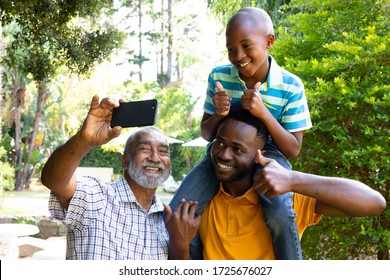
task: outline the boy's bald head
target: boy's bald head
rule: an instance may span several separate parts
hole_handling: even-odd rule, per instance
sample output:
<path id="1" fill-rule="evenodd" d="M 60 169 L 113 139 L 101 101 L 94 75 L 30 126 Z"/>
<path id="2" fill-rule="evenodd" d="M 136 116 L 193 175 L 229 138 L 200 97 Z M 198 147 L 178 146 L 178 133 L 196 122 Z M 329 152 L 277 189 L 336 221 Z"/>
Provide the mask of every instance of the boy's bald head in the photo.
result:
<path id="1" fill-rule="evenodd" d="M 230 25 L 231 25 L 237 21 L 248 20 L 252 22 L 254 28 L 262 28 L 266 35 L 270 34 L 274 35 L 274 33 L 273 24 L 271 19 L 267 12 L 259 8 L 247 7 L 241 9 L 234 14 L 229 20 L 227 25 L 227 29 L 229 29 Z"/>

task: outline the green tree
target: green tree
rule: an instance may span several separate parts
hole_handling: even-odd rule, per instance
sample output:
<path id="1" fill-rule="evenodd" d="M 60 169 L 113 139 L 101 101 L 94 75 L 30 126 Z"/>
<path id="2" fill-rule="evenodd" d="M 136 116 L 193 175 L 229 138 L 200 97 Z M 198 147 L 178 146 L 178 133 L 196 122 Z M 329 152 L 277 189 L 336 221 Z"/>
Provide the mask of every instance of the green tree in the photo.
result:
<path id="1" fill-rule="evenodd" d="M 6 80 L 8 87 L 5 93 L 10 95 L 9 99 L 14 101 L 17 114 L 14 121 L 17 133 L 21 134 L 25 128 L 26 138 L 15 139 L 16 145 L 16 157 L 15 161 L 16 179 L 15 186 L 16 190 L 28 188 L 35 169 L 35 163 L 42 157 L 38 148 L 42 142 L 37 139 L 39 125 L 43 114 L 42 108 L 50 95 L 48 86 L 60 67 L 65 66 L 70 70 L 78 74 L 88 74 L 97 62 L 102 62 L 118 46 L 122 39 L 122 35 L 106 22 L 102 25 L 93 17 L 99 15 L 104 8 L 111 7 L 113 0 L 105 0 L 95 1 L 91 0 L 73 1 L 33 0 L 20 0 L 16 1 L 9 0 L 0 2 L 0 18 L 2 26 L 17 25 L 8 35 L 9 43 L 5 49 L 5 54 L 2 60 L 8 74 Z M 34 114 L 30 127 L 22 127 L 21 116 L 20 98 L 24 99 L 26 87 L 30 79 L 35 83 L 36 87 L 33 110 Z M 21 82 L 16 85 L 13 73 L 17 74 Z M 81 18 L 86 19 L 83 25 L 78 25 Z M 24 144 L 20 141 L 24 139 Z"/>
<path id="2" fill-rule="evenodd" d="M 389 36 L 389 6 L 386 1 L 370 0 L 365 1 L 347 0 L 295 0 L 283 11 L 289 15 L 278 30 L 279 36 L 271 52 L 280 64 L 303 79 L 305 85 L 314 128 L 305 133 L 301 155 L 293 163 L 294 169 L 322 175 L 348 177 L 362 181 L 382 193 L 388 202 L 390 195 L 387 181 L 390 177 L 389 130 L 390 113 Z M 310 228 L 303 237 L 302 242 L 304 257 L 316 259 L 365 259 L 370 258 L 389 259 L 390 239 L 390 212 L 388 207 L 383 214 L 377 217 L 349 218 L 325 218 L 315 227 Z"/>

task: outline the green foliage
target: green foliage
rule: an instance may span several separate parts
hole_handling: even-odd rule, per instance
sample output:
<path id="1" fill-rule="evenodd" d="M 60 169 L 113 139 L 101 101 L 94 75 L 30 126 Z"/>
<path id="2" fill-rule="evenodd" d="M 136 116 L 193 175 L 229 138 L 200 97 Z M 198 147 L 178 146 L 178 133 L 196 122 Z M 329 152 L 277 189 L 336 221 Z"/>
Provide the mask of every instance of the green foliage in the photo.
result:
<path id="1" fill-rule="evenodd" d="M 3 190 L 12 190 L 14 186 L 14 169 L 13 169 L 8 161 L 5 148 L 1 145 L 0 148 L 0 168 L 1 172 L 0 179 L 0 193 L 1 195 Z M 0 143 L 4 142 L 2 140 L 4 139 L 0 138 Z"/>
<path id="2" fill-rule="evenodd" d="M 84 167 L 111 167 L 114 169 L 114 173 L 117 174 L 122 174 L 123 172 L 121 161 L 122 154 L 118 152 L 108 151 L 103 150 L 102 147 L 94 147 L 81 161 L 79 166 Z"/>
<path id="3" fill-rule="evenodd" d="M 389 55 L 388 50 L 390 40 L 388 20 L 388 7 L 384 1 L 313 0 L 309 1 L 297 0 L 292 2 L 286 11 L 293 14 L 288 17 L 279 29 L 279 38 L 271 52 L 277 61 L 287 69 L 301 77 L 305 85 L 314 128 L 305 133 L 301 155 L 292 162 L 295 169 L 322 175 L 347 177 L 359 180 L 377 190 L 389 201 L 390 191 L 387 186 L 390 175 L 389 133 L 390 107 Z M 390 243 L 389 235 L 390 219 L 385 213 L 378 217 L 348 218 L 324 218 L 316 228 L 309 229 L 303 238 L 303 248 L 307 258 L 345 259 L 388 258 Z"/>
<path id="4" fill-rule="evenodd" d="M 96 62 L 100 62 L 108 56 L 122 41 L 122 34 L 112 27 L 105 28 L 101 26 L 87 29 L 78 27 L 75 18 L 80 17 L 89 17 L 99 14 L 102 8 L 112 6 L 112 0 L 103 0 L 97 1 L 87 0 L 70 2 L 46 0 L 42 1 L 24 0 L 12 1 L 0 1 L 0 10 L 1 22 L 3 26 L 16 23 L 18 27 L 12 35 L 13 40 L 6 48 L 6 56 L 3 61 L 11 68 L 18 66 L 18 70 L 26 76 L 30 74 L 34 80 L 39 82 L 50 81 L 55 72 L 60 66 L 65 65 L 71 70 L 77 73 L 88 73 Z"/>

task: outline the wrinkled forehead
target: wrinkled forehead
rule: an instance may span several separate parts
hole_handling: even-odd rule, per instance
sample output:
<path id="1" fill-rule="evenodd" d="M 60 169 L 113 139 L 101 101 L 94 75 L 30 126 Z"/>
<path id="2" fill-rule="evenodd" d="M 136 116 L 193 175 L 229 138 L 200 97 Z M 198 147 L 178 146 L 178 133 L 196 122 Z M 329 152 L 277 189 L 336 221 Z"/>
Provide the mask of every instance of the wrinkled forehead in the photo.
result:
<path id="1" fill-rule="evenodd" d="M 168 146 L 167 138 L 161 132 L 154 130 L 149 130 L 147 131 L 143 131 L 139 133 L 138 134 L 135 139 L 134 144 L 135 142 L 136 146 L 143 144 L 147 144 L 161 146 Z"/>
<path id="2" fill-rule="evenodd" d="M 169 145 L 166 136 L 159 131 L 160 130 L 152 129 L 143 129 L 143 130 L 136 132 L 134 135 L 130 136 L 126 144 L 125 151 L 125 153 L 131 153 L 135 149 L 141 145 L 146 145 L 158 147 L 164 147 L 169 148 Z"/>

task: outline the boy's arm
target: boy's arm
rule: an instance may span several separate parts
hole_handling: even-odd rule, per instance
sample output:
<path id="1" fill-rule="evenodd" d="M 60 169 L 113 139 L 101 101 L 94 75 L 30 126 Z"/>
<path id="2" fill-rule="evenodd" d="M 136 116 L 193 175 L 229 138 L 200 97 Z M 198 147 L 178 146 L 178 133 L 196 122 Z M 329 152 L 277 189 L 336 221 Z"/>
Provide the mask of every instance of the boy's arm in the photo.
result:
<path id="1" fill-rule="evenodd" d="M 201 136 L 206 140 L 210 142 L 213 141 L 216 135 L 218 127 L 221 121 L 222 121 L 224 117 L 219 115 L 215 113 L 211 115 L 204 112 L 203 117 L 201 123 Z"/>
<path id="2" fill-rule="evenodd" d="M 295 132 L 291 133 L 283 128 L 281 125 L 273 116 L 263 103 L 259 90 L 261 84 L 259 82 L 255 84 L 254 89 L 249 89 L 245 91 L 242 97 L 242 104 L 243 108 L 251 112 L 251 114 L 260 119 L 264 123 L 268 130 L 271 136 L 273 141 L 279 149 L 285 156 L 288 159 L 294 158 L 298 156 L 300 152 L 302 145 L 303 135 L 303 131 Z"/>
<path id="3" fill-rule="evenodd" d="M 280 166 L 275 160 L 264 158 L 259 150 L 256 156 L 256 161 L 263 166 L 262 170 L 256 173 L 254 186 L 260 194 L 264 194 L 270 198 L 289 192 L 295 192 L 316 199 L 315 213 L 336 216 L 374 216 L 379 214 L 386 208 L 386 201 L 382 195 L 361 182 L 346 178 L 321 176 L 288 170 Z"/>

